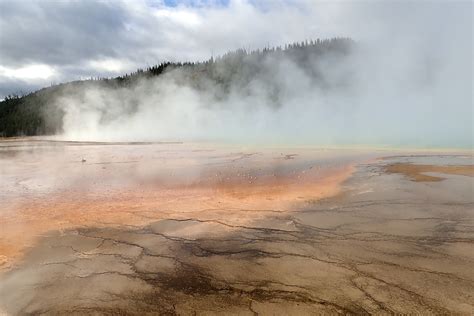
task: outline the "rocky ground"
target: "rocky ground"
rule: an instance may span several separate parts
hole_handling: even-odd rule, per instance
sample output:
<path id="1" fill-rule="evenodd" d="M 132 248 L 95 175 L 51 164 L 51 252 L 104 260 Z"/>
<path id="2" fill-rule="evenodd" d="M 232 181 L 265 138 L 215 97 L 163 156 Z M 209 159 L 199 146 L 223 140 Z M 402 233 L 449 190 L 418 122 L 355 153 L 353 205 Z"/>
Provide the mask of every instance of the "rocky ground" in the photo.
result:
<path id="1" fill-rule="evenodd" d="M 412 157 L 400 156 L 359 165 L 353 176 L 344 183 L 344 190 L 334 197 L 308 203 L 304 208 L 288 212 L 269 209 L 259 211 L 260 216 L 244 225 L 238 221 L 238 214 L 256 210 L 214 209 L 184 217 L 162 219 L 145 226 L 89 227 L 49 233 L 30 249 L 21 263 L 1 276 L 0 296 L 1 307 L 7 314 L 149 314 L 190 315 L 203 314 L 281 315 L 401 313 L 436 314 L 474 314 L 474 224 L 473 177 L 438 173 L 430 175 L 440 177 L 442 181 L 414 181 L 404 174 L 386 172 L 386 166 L 396 163 L 427 164 L 459 164 L 459 157 L 450 156 L 430 157 Z M 461 163 L 471 163 L 465 156 Z"/>

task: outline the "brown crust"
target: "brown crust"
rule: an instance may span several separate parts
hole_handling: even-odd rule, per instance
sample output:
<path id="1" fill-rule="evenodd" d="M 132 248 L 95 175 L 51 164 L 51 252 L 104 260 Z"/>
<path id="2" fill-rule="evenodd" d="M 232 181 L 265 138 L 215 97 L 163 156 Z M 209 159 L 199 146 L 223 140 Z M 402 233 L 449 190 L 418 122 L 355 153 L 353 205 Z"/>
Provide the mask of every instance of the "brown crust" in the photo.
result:
<path id="1" fill-rule="evenodd" d="M 402 174 L 408 177 L 413 181 L 420 182 L 435 182 L 440 181 L 446 178 L 435 176 L 428 175 L 424 173 L 432 172 L 446 174 L 459 175 L 470 176 L 474 176 L 474 165 L 428 165 L 420 164 L 400 163 L 396 163 L 385 166 L 385 172 L 390 173 L 395 173 Z"/>

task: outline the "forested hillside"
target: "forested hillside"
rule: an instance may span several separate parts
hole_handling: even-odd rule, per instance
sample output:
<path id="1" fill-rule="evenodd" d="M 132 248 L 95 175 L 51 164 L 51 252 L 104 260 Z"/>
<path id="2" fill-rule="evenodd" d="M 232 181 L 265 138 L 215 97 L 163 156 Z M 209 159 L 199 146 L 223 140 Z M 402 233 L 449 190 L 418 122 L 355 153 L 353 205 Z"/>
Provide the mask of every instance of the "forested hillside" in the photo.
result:
<path id="1" fill-rule="evenodd" d="M 282 64 L 291 67 L 295 65 L 314 81 L 314 84 L 323 89 L 331 89 L 336 84 L 344 84 L 344 82 L 335 82 L 325 77 L 314 64 L 329 56 L 332 64 L 337 64 L 338 60 L 347 56 L 354 44 L 352 40 L 345 38 L 335 38 L 324 40 L 314 40 L 291 44 L 280 47 L 265 48 L 261 50 L 249 51 L 242 49 L 237 50 L 204 62 L 164 63 L 144 69 L 140 69 L 133 73 L 118 77 L 70 82 L 42 89 L 23 96 L 7 96 L 0 104 L 0 137 L 40 135 L 50 135 L 60 133 L 63 127 L 64 104 L 56 101 L 61 97 L 81 91 L 85 88 L 101 88 L 109 90 L 128 88 L 127 93 L 135 93 L 133 87 L 141 82 L 165 75 L 169 75 L 177 83 L 197 90 L 211 91 L 212 96 L 218 100 L 224 99 L 236 91 L 241 95 L 254 93 L 257 89 L 277 107 L 281 101 L 281 95 L 285 93 L 275 81 L 268 79 L 273 77 L 276 67 L 280 73 Z M 140 103 L 140 94 L 129 104 L 125 105 L 129 111 L 133 112 L 135 107 Z M 105 119 L 108 114 L 104 113 Z"/>

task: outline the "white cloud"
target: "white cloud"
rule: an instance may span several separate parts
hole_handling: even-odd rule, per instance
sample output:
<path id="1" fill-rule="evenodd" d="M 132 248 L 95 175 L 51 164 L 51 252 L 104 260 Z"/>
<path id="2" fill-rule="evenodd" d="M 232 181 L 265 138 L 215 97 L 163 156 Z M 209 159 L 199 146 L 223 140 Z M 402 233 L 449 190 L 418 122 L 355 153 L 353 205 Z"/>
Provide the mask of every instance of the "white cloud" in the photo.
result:
<path id="1" fill-rule="evenodd" d="M 120 74 L 128 71 L 128 72 L 132 71 L 136 69 L 136 64 L 133 63 L 127 60 L 123 60 L 111 58 L 103 58 L 105 59 L 92 60 L 87 63 L 87 67 L 94 69 L 96 72 L 115 73 Z"/>
<path id="2" fill-rule="evenodd" d="M 407 135 L 417 135 L 420 120 L 434 129 L 431 137 L 440 139 L 454 135 L 472 134 L 472 42 L 472 1 L 367 1 L 267 0 L 261 1 L 231 0 L 228 5 L 206 5 L 206 0 L 196 6 L 187 1 L 175 7 L 166 7 L 161 0 L 151 6 L 149 0 L 109 1 L 34 2 L 1 0 L 0 8 L 0 95 L 42 85 L 47 86 L 53 78 L 55 82 L 102 76 L 110 76 L 166 61 L 186 61 L 201 60 L 239 48 L 259 48 L 319 37 L 348 36 L 360 41 L 366 50 L 359 53 L 357 100 L 352 106 L 360 111 L 354 111 L 353 124 L 363 126 L 369 115 L 374 126 L 368 135 L 379 129 L 399 129 L 403 121 Z M 437 126 L 449 126 L 449 131 L 440 130 Z M 346 112 L 337 115 L 347 116 Z"/>
<path id="3" fill-rule="evenodd" d="M 44 64 L 32 64 L 16 68 L 11 68 L 0 65 L 0 77 L 4 77 L 8 79 L 31 80 L 36 80 L 41 79 L 43 80 L 52 78 L 56 73 L 55 69 L 51 66 Z"/>
<path id="4" fill-rule="evenodd" d="M 187 28 L 199 27 L 203 22 L 201 17 L 195 12 L 191 12 L 185 9 L 168 9 L 158 9 L 152 13 L 158 19 L 158 23 L 170 23 Z"/>

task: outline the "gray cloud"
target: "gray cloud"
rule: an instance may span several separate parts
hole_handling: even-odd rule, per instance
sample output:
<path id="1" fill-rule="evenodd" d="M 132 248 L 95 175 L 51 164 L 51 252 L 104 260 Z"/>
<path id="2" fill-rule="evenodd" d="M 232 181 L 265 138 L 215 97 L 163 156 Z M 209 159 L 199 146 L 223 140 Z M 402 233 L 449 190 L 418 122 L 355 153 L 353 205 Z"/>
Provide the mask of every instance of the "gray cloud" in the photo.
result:
<path id="1" fill-rule="evenodd" d="M 255 48 L 318 37 L 341 36 L 350 36 L 360 40 L 385 41 L 390 46 L 383 48 L 389 51 L 397 47 L 406 47 L 397 41 L 403 41 L 429 49 L 441 50 L 465 42 L 462 48 L 468 48 L 472 40 L 472 34 L 461 40 L 458 35 L 465 35 L 472 22 L 472 6 L 470 2 L 392 1 L 382 1 L 322 2 L 310 0 L 292 1 L 277 0 L 271 1 L 255 1 L 233 0 L 227 5 L 205 5 L 212 2 L 201 1 L 199 6 L 190 4 L 197 1 L 186 1 L 175 7 L 168 7 L 159 1 L 25 1 L 1 0 L 0 5 L 0 66 L 15 69 L 32 64 L 45 64 L 55 68 L 55 75 L 42 82 L 70 80 L 99 75 L 107 76 L 121 73 L 165 60 L 200 60 L 238 48 Z"/>
<path id="2" fill-rule="evenodd" d="M 311 0 L 291 1 L 255 1 L 233 0 L 227 5 L 209 5 L 204 0 L 197 6 L 188 0 L 175 7 L 166 7 L 161 1 L 43 1 L 4 1 L 0 1 L 0 94 L 13 90 L 26 90 L 51 83 L 93 76 L 111 76 L 165 60 L 177 61 L 200 60 L 238 48 L 257 48 L 318 37 L 349 36 L 358 41 L 361 49 L 352 58 L 357 77 L 350 97 L 338 95 L 325 99 L 314 90 L 307 95 L 319 99 L 317 103 L 331 105 L 331 111 L 303 102 L 296 97 L 288 101 L 293 106 L 314 116 L 321 127 L 318 132 L 336 135 L 341 142 L 351 130 L 358 130 L 360 139 L 376 142 L 380 140 L 376 131 L 385 129 L 392 136 L 391 144 L 415 138 L 415 142 L 444 144 L 453 143 L 472 144 L 472 90 L 472 3 L 468 1 L 346 1 L 321 2 Z M 290 130 L 296 125 L 278 116 L 265 116 L 269 122 L 264 123 L 261 116 L 249 117 L 243 113 L 241 117 L 263 128 L 248 129 L 260 134 L 266 125 L 282 126 Z M 51 75 L 46 78 L 25 78 L 12 71 L 35 64 L 51 66 Z M 195 121 L 213 114 L 201 109 L 202 104 L 192 101 L 187 105 L 199 110 Z M 165 95 L 171 102 L 183 103 L 194 92 L 185 89 L 179 101 L 172 95 Z M 310 119 L 296 117 L 305 133 L 313 132 Z M 331 69 L 331 75 L 343 75 L 348 68 Z M 305 83 L 296 70 L 291 72 L 297 83 Z M 235 133 L 239 132 L 239 123 L 230 119 L 227 125 L 235 125 Z M 280 112 L 288 116 L 291 107 L 284 107 Z M 296 95 L 301 92 L 298 86 L 290 85 Z M 217 118 L 229 120 L 228 115 Z M 139 121 L 135 121 L 136 126 L 144 125 Z M 173 136 L 171 126 L 167 131 Z"/>
<path id="3" fill-rule="evenodd" d="M 56 82 L 75 80 L 92 76 L 112 76 L 166 60 L 176 61 L 202 60 L 229 50 L 245 47 L 256 48 L 317 37 L 342 34 L 342 32 L 324 30 L 333 27 L 324 24 L 329 12 L 327 4 L 321 4 L 316 11 L 310 1 L 293 4 L 283 1 L 272 1 L 255 5 L 245 1 L 232 1 L 227 5 L 207 5 L 205 0 L 198 6 L 185 2 L 175 7 L 167 7 L 162 2 L 134 1 L 25 1 L 1 0 L 0 5 L 0 85 L 7 86 L 19 91 Z M 48 65 L 55 73 L 45 79 L 16 77 L 12 78 L 12 74 L 21 73 L 21 68 L 31 65 Z"/>
<path id="4" fill-rule="evenodd" d="M 0 57 L 1 63 L 11 66 L 20 66 L 27 63 L 42 63 L 56 65 L 64 65 L 81 63 L 85 60 L 102 56 L 119 56 L 121 48 L 131 43 L 124 43 L 125 24 L 128 18 L 128 14 L 122 6 L 115 6 L 111 3 L 95 1 L 1 1 L 0 6 L 1 15 L 0 24 L 0 40 L 1 44 Z"/>

